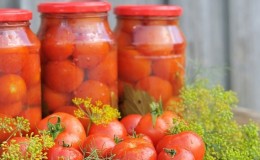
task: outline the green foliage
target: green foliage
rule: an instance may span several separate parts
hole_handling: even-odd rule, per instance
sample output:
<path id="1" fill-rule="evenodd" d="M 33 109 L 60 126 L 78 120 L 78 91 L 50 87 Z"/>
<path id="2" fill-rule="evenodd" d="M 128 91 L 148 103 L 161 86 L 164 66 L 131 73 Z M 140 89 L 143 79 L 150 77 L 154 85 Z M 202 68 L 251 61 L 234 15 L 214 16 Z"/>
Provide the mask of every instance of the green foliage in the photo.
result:
<path id="1" fill-rule="evenodd" d="M 17 133 L 21 135 L 23 131 L 25 132 L 29 132 L 30 128 L 30 125 L 29 120 L 26 119 L 22 117 L 17 117 L 13 118 L 7 117 L 2 117 L 4 118 L 0 118 L 0 131 L 4 133 L 10 133 L 11 136 L 13 136 L 17 135 Z"/>
<path id="2" fill-rule="evenodd" d="M 82 99 L 84 98 L 75 98 L 71 100 L 78 108 L 74 113 L 76 117 L 81 118 L 89 118 L 93 124 L 107 124 L 113 120 L 119 118 L 120 118 L 120 114 L 118 110 L 117 109 L 110 106 L 111 105 L 104 104 L 100 101 L 96 101 L 93 105 L 90 98 Z"/>
<path id="3" fill-rule="evenodd" d="M 234 120 L 233 115 L 232 108 L 236 107 L 238 100 L 234 92 L 230 91 L 225 91 L 223 87 L 219 86 L 209 87 L 207 86 L 207 82 L 203 81 L 199 81 L 192 85 L 185 87 L 181 92 L 181 101 L 177 105 L 180 107 L 184 108 L 184 112 L 182 114 L 186 122 L 179 120 L 175 120 L 174 124 L 178 124 L 172 128 L 171 127 L 170 133 L 173 134 L 188 130 L 193 131 L 201 135 L 206 145 L 206 151 L 205 160 L 213 160 L 217 159 L 226 160 L 260 160 L 260 142 L 259 129 L 255 123 L 251 122 L 245 125 L 240 125 Z"/>
<path id="4" fill-rule="evenodd" d="M 40 159 L 47 159 L 46 155 L 47 153 L 46 151 L 54 145 L 54 142 L 49 132 L 45 131 L 39 131 L 39 134 L 35 135 L 33 133 L 29 135 L 25 135 L 29 142 L 23 142 L 29 144 L 26 144 L 27 147 L 24 155 L 20 149 L 20 144 L 18 143 L 14 140 L 9 139 L 15 136 L 22 136 L 22 132 L 29 132 L 30 128 L 30 124 L 28 120 L 23 118 L 24 117 L 19 117 L 11 118 L 7 117 L 3 118 L 0 118 L 0 131 L 3 132 L 10 133 L 10 135 L 5 141 L 1 142 L 0 146 L 2 151 L 2 153 L 0 157 L 1 160 L 15 160 Z"/>
<path id="5" fill-rule="evenodd" d="M 136 89 L 130 85 L 125 85 L 124 88 L 123 101 L 121 105 L 120 103 L 120 111 L 123 117 L 130 114 L 139 114 L 144 115 L 151 112 L 150 104 L 154 102 L 155 101 L 153 97 L 152 97 L 146 92 L 142 90 Z"/>

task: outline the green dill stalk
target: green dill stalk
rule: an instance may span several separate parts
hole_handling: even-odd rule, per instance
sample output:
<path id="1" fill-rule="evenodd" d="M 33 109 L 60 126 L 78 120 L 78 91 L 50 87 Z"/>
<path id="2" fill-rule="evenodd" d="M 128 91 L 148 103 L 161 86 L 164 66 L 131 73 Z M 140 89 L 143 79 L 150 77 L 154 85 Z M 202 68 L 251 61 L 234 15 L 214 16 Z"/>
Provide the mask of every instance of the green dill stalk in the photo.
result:
<path id="1" fill-rule="evenodd" d="M 7 139 L 2 142 L 1 143 L 1 152 L 0 159 L 3 160 L 8 160 L 12 159 L 16 160 L 29 159 L 47 159 L 47 152 L 45 152 L 55 144 L 49 132 L 45 131 L 39 131 L 39 134 L 35 135 L 32 133 L 29 135 L 25 135 L 28 140 L 27 144 L 26 153 L 22 154 L 20 150 L 20 144 L 18 143 L 14 140 L 10 140 L 13 136 L 17 136 L 18 132 L 20 137 L 21 135 L 22 137 L 22 132 L 29 132 L 30 128 L 30 125 L 28 120 L 21 117 L 9 118 L 11 117 L 3 117 L 5 118 L 0 118 L 0 129 L 1 133 L 10 133 L 10 135 Z"/>
<path id="2" fill-rule="evenodd" d="M 213 160 L 217 159 L 230 160 L 260 160 L 260 143 L 259 130 L 258 126 L 254 122 L 244 125 L 240 125 L 234 120 L 233 115 L 232 108 L 236 107 L 238 100 L 235 93 L 231 91 L 225 91 L 223 87 L 220 86 L 208 87 L 206 81 L 199 81 L 192 85 L 185 87 L 181 92 L 181 102 L 178 103 L 179 106 L 184 108 L 184 112 L 182 114 L 186 122 L 175 120 L 175 126 L 170 129 L 171 134 L 175 134 L 184 131 L 193 131 L 201 135 L 206 145 L 206 154 L 204 160 Z"/>
<path id="3" fill-rule="evenodd" d="M 88 126 L 87 125 L 88 130 L 86 131 L 88 135 L 88 132 L 92 123 L 95 124 L 107 124 L 112 121 L 116 119 L 120 118 L 120 114 L 118 110 L 117 109 L 110 106 L 111 105 L 104 104 L 100 101 L 96 101 L 93 105 L 91 98 L 85 98 L 87 99 L 79 98 L 76 98 L 72 99 L 72 101 L 78 108 L 74 113 L 77 118 L 86 118 L 90 119 L 90 122 Z"/>

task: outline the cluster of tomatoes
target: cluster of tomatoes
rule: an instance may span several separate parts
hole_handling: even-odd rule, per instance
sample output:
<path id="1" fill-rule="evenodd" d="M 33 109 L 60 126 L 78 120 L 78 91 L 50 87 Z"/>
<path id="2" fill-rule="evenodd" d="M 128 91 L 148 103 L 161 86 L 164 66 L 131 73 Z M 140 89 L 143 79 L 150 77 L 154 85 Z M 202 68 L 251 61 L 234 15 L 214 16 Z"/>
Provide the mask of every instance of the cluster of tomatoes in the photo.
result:
<path id="1" fill-rule="evenodd" d="M 162 114 L 157 116 L 156 121 L 153 121 L 151 112 L 145 115 L 131 114 L 126 116 L 120 120 L 116 119 L 111 121 L 107 124 L 92 124 L 89 119 L 85 119 L 84 124 L 90 126 L 85 128 L 81 120 L 68 113 L 62 112 L 56 112 L 44 118 L 38 123 L 36 128 L 40 130 L 49 130 L 55 139 L 55 145 L 50 149 L 47 152 L 48 159 L 54 160 L 63 157 L 72 160 L 83 160 L 85 157 L 92 156 L 94 152 L 99 159 L 130 160 L 179 160 L 183 159 L 188 160 L 202 160 L 205 153 L 205 145 L 201 137 L 194 133 L 189 131 L 171 135 L 167 131 L 174 125 L 173 120 L 179 117 L 171 111 L 164 111 Z M 29 140 L 24 137 L 13 137 L 19 144 L 25 144 Z M 26 152 L 26 145 L 21 145 L 21 151 Z"/>
<path id="2" fill-rule="evenodd" d="M 17 116 L 21 116 L 35 122 L 41 120 L 41 80 L 40 76 L 41 72 L 40 65 L 39 49 L 40 43 L 37 38 L 29 28 L 24 28 L 24 30 L 18 28 L 14 28 L 9 30 L 2 29 L 0 32 L 0 39 L 1 43 L 0 52 L 0 113 L 13 117 Z M 28 36 L 24 36 L 25 33 Z"/>
<path id="3" fill-rule="evenodd" d="M 118 18 L 118 24 L 115 31 L 116 39 L 118 46 L 118 66 L 119 88 L 119 98 L 124 99 L 123 93 L 124 85 L 127 84 L 132 86 L 132 87 L 146 92 L 157 100 L 161 99 L 165 105 L 170 102 L 172 97 L 178 96 L 181 88 L 184 84 L 185 66 L 185 47 L 186 43 L 183 35 L 177 24 L 177 19 L 160 19 L 143 17 L 125 18 L 123 16 Z"/>
<path id="4" fill-rule="evenodd" d="M 63 19 L 55 18 L 47 18 L 43 15 L 43 21 L 42 26 L 39 32 L 39 36 L 42 45 L 41 52 L 42 69 L 43 103 L 47 105 L 44 109 L 48 109 L 48 114 L 54 112 L 60 107 L 71 105 L 71 99 L 75 97 L 83 98 L 87 97 L 91 97 L 93 101 L 99 100 L 106 104 L 110 104 L 112 100 L 111 94 L 117 95 L 117 68 L 116 53 L 114 43 L 110 34 L 111 34 L 106 22 L 103 18 L 96 17 L 87 19 L 83 17 L 79 17 L 76 19 L 72 19 L 68 16 Z"/>

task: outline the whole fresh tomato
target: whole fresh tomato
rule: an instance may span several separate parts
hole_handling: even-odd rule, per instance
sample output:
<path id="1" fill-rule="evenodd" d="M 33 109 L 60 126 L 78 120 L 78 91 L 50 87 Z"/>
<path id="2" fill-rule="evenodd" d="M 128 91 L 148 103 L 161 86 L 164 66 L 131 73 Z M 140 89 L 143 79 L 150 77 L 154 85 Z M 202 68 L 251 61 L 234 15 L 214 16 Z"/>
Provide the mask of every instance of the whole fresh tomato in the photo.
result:
<path id="1" fill-rule="evenodd" d="M 122 140 L 128 139 L 131 138 L 131 139 L 135 138 L 139 138 L 143 139 L 152 144 L 153 144 L 153 143 L 149 136 L 146 135 L 141 133 L 137 134 L 136 133 L 135 131 L 132 135 L 129 135 L 123 139 Z"/>
<path id="2" fill-rule="evenodd" d="M 142 115 L 138 114 L 130 114 L 128 115 L 123 118 L 122 118 L 120 122 L 124 125 L 126 129 L 128 134 L 131 135 L 133 134 L 137 125 L 142 117 Z"/>
<path id="3" fill-rule="evenodd" d="M 165 136 L 169 128 L 173 126 L 173 119 L 178 117 L 177 115 L 170 111 L 164 111 L 163 113 L 159 108 L 162 107 L 163 106 L 156 106 L 159 107 L 154 109 L 158 109 L 160 110 L 155 110 L 155 111 L 151 113 L 147 113 L 147 114 L 143 116 L 137 125 L 135 129 L 136 131 L 136 133 L 142 133 L 150 137 L 153 142 L 154 146 L 156 146 L 156 145 L 161 138 Z"/>
<path id="4" fill-rule="evenodd" d="M 52 147 L 52 148 L 48 150 L 47 156 L 49 160 L 59 160 L 63 159 L 66 160 L 64 159 L 75 160 L 83 160 L 84 158 L 81 152 L 76 149 L 65 145 L 65 146 L 58 144 L 56 144 L 56 145 Z"/>
<path id="5" fill-rule="evenodd" d="M 153 144 L 144 139 L 140 138 L 128 138 L 119 143 L 115 146 L 112 152 L 115 156 L 114 155 L 113 159 L 118 160 L 118 159 L 123 160 L 156 160 L 157 156 L 156 152 L 154 148 Z"/>
<path id="6" fill-rule="evenodd" d="M 85 152 L 86 150 L 86 155 L 88 155 L 94 150 L 96 150 L 98 154 L 99 158 L 109 157 L 111 154 L 112 150 L 116 144 L 114 140 L 114 139 L 111 138 L 104 135 L 94 134 L 89 136 L 88 136 L 83 143 L 83 145 L 82 147 Z"/>
<path id="7" fill-rule="evenodd" d="M 38 123 L 36 128 L 40 130 L 48 130 L 52 133 L 51 134 L 54 139 L 56 144 L 60 144 L 64 142 L 66 144 L 70 145 L 74 148 L 79 149 L 79 144 L 85 140 L 86 138 L 86 133 L 80 121 L 75 117 L 67 113 L 60 112 L 56 112 L 48 116 L 43 119 Z"/>
<path id="8" fill-rule="evenodd" d="M 201 137 L 195 133 L 194 132 L 186 131 L 178 134 L 172 135 L 168 135 L 163 137 L 158 143 L 156 147 L 157 153 L 160 153 L 163 149 L 164 148 L 170 148 L 178 146 L 178 147 L 183 148 L 191 152 L 194 156 L 195 160 L 203 160 L 205 153 L 205 145 Z"/>
<path id="9" fill-rule="evenodd" d="M 117 137 L 118 138 L 122 138 L 126 136 L 127 136 L 127 132 L 124 126 L 121 122 L 117 120 L 114 120 L 112 121 L 107 124 L 92 124 L 89 131 L 89 135 L 96 134 L 105 135 L 113 139 L 113 138 Z"/>
<path id="10" fill-rule="evenodd" d="M 161 160 L 195 160 L 194 156 L 193 155 L 190 151 L 186 151 L 188 150 L 181 148 L 175 147 L 171 149 L 165 148 L 158 154 L 158 158 L 156 159 Z"/>

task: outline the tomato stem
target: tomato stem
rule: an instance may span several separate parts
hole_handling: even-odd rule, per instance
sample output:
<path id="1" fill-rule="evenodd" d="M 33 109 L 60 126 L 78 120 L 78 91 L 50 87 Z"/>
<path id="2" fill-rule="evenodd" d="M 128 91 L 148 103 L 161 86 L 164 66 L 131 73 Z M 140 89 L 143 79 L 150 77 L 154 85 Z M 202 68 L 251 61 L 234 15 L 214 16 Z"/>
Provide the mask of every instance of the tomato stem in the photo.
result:
<path id="1" fill-rule="evenodd" d="M 64 127 L 62 127 L 61 122 L 61 118 L 58 116 L 52 116 L 54 117 L 50 117 L 48 120 L 47 127 L 48 125 L 48 132 L 49 130 L 51 137 L 52 135 L 53 140 L 55 140 L 58 135 L 62 132 L 64 131 Z M 50 120 L 53 118 L 57 118 L 57 122 L 53 124 L 49 122 L 51 121 Z"/>
<path id="2" fill-rule="evenodd" d="M 173 149 L 163 148 L 164 152 L 166 153 L 172 158 L 177 154 L 176 150 Z"/>
<path id="3" fill-rule="evenodd" d="M 68 148 L 71 147 L 71 144 L 68 144 L 64 142 L 66 141 L 62 141 L 62 147 Z"/>
<path id="4" fill-rule="evenodd" d="M 156 123 L 156 121 L 157 117 L 158 117 L 163 114 L 163 111 L 162 102 L 160 99 L 159 102 L 153 102 L 150 104 L 151 112 L 153 127 Z"/>

